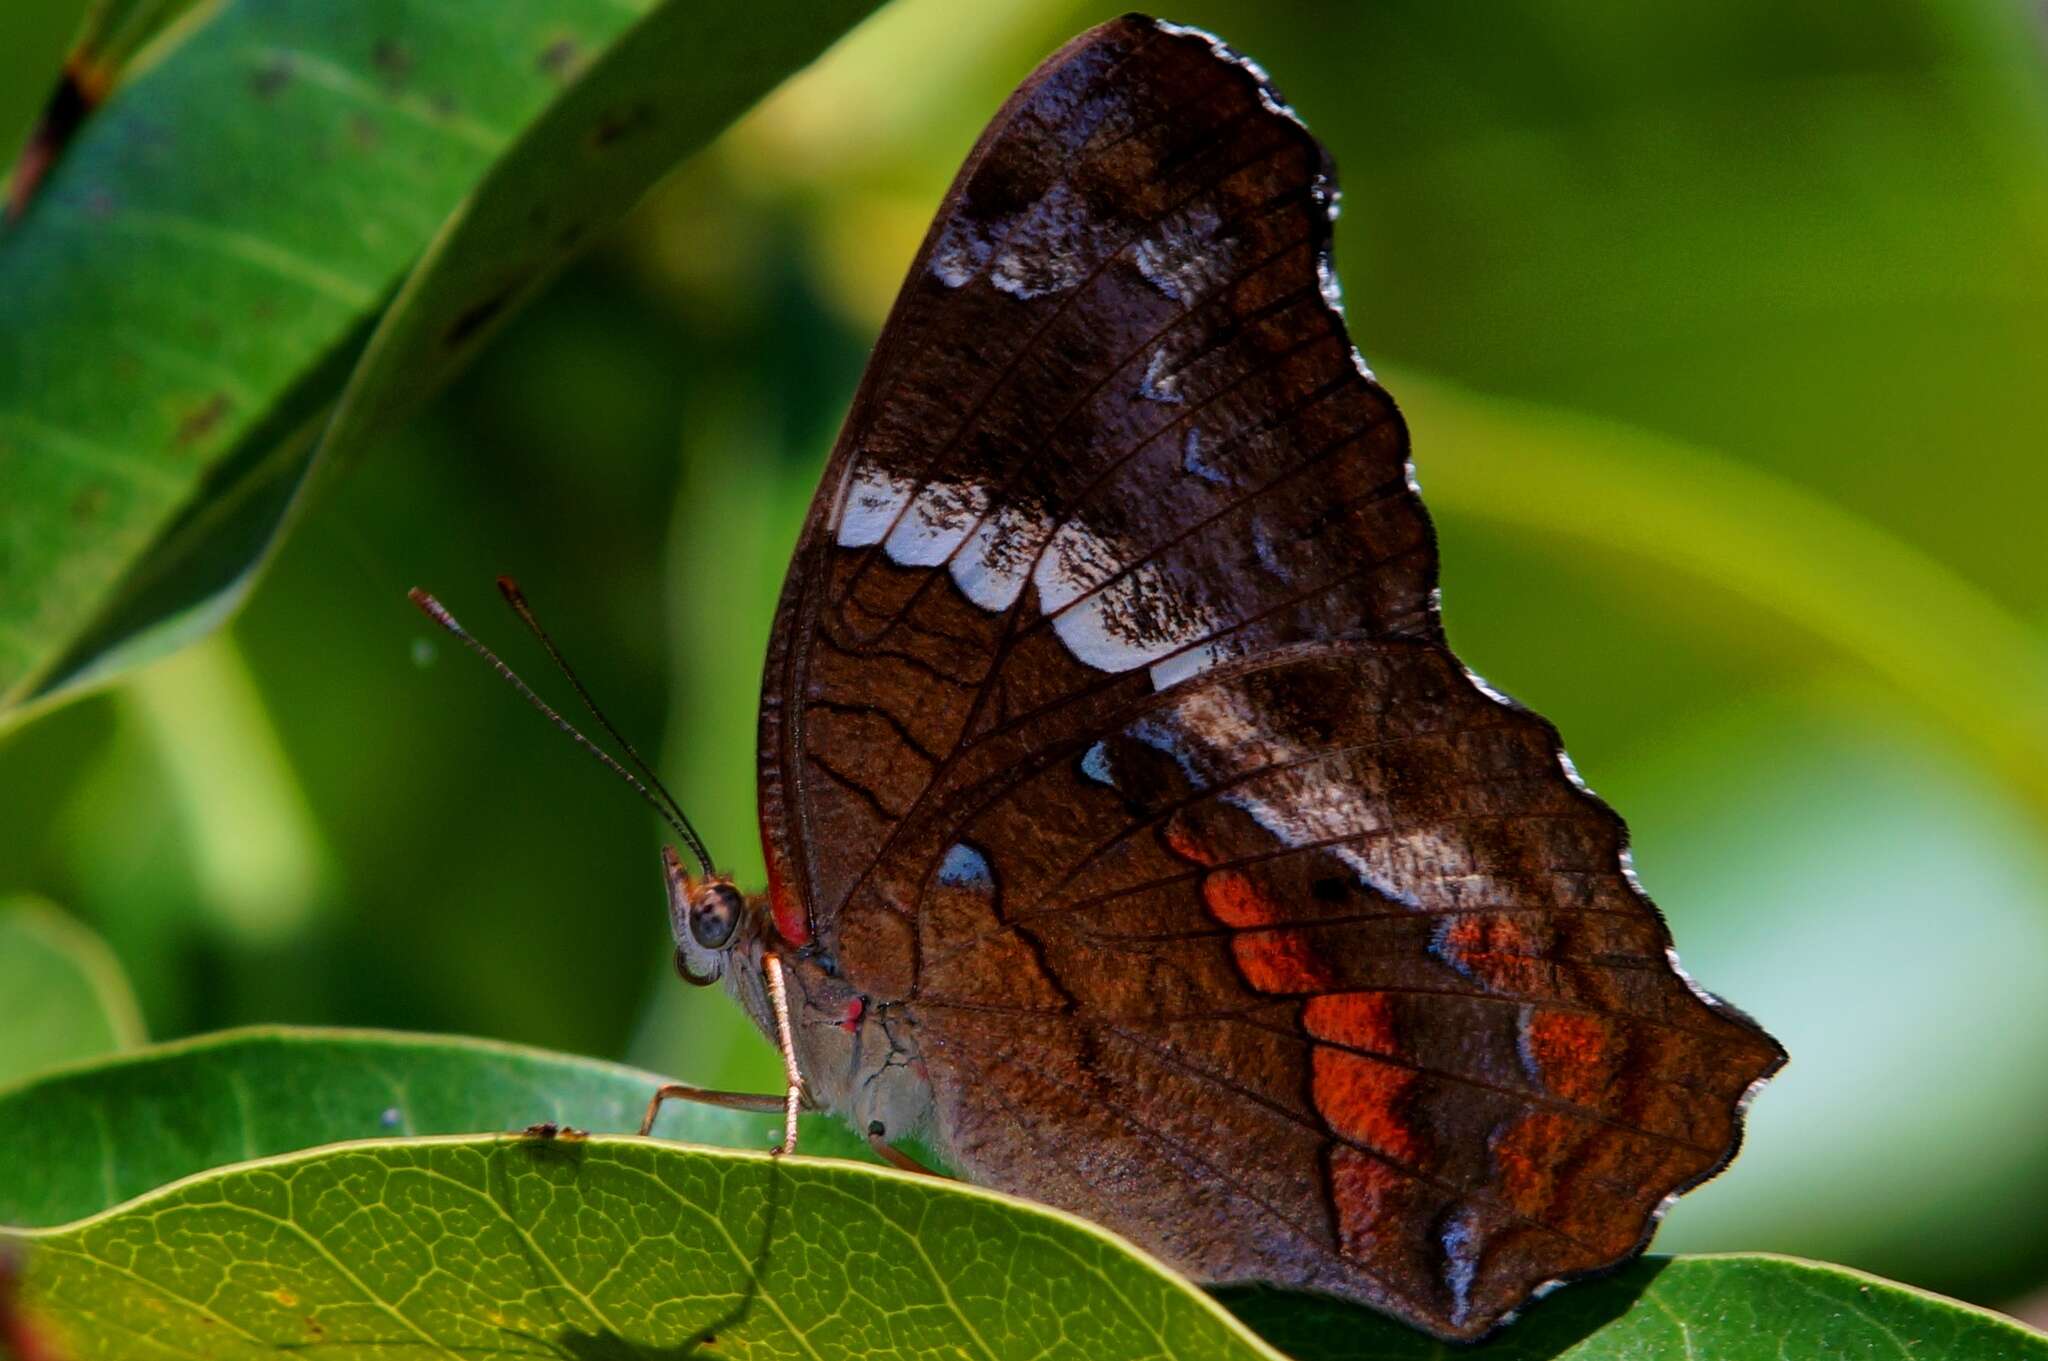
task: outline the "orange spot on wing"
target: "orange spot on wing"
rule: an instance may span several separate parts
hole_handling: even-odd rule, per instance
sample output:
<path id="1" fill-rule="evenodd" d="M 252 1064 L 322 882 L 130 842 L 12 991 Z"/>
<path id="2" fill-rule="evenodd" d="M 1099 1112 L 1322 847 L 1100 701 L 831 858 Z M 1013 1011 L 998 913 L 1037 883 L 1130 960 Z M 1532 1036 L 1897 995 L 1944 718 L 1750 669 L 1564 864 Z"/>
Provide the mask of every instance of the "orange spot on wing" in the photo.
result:
<path id="1" fill-rule="evenodd" d="M 1556 1164 L 1570 1152 L 1584 1131 L 1583 1126 L 1556 1112 L 1537 1111 L 1526 1114 L 1504 1128 L 1494 1140 L 1492 1151 L 1504 1198 L 1519 1215 L 1541 1220 L 1549 1214 L 1556 1191 Z"/>
<path id="2" fill-rule="evenodd" d="M 1299 930 L 1265 928 L 1246 931 L 1231 938 L 1231 945 L 1236 963 L 1253 989 L 1266 993 L 1295 994 L 1324 992 L 1335 982 L 1326 962 L 1315 956 L 1309 937 Z"/>
<path id="3" fill-rule="evenodd" d="M 1524 1025 L 1523 1038 L 1526 1055 L 1538 1078 L 1554 1095 L 1576 1102 L 1589 1102 L 1600 1096 L 1609 1087 L 1618 1056 L 1611 1026 L 1601 1017 L 1580 1013 L 1542 1009 L 1530 1015 Z"/>
<path id="4" fill-rule="evenodd" d="M 1221 858 L 1193 826 L 1183 812 L 1170 817 L 1162 830 L 1168 848 L 1176 855 L 1195 864 L 1211 865 Z"/>
<path id="5" fill-rule="evenodd" d="M 1547 937 L 1530 930 L 1526 920 L 1505 916 L 1466 915 L 1447 920 L 1437 929 L 1431 951 L 1460 973 L 1499 990 L 1514 992 L 1542 992 L 1551 975 L 1551 967 L 1544 959 Z"/>
<path id="6" fill-rule="evenodd" d="M 1596 1250 L 1587 1266 L 1628 1252 L 1640 1235 L 1645 1217 L 1661 1195 L 1661 1187 L 1677 1183 L 1655 1156 L 1644 1159 L 1640 1146 L 1560 1112 L 1531 1111 L 1500 1130 L 1491 1150 L 1502 1197 L 1517 1214 L 1564 1229 Z"/>
<path id="7" fill-rule="evenodd" d="M 1211 914 L 1222 924 L 1235 927 L 1254 927 L 1274 924 L 1284 920 L 1279 904 L 1246 874 L 1236 870 L 1216 870 L 1205 876 L 1202 887 L 1205 901 Z"/>
<path id="8" fill-rule="evenodd" d="M 1304 1010 L 1304 1025 L 1314 1037 L 1336 1044 L 1383 1053 L 1399 1053 L 1399 1042 L 1395 1030 L 1392 998 L 1382 991 L 1327 994 L 1310 998 Z"/>
<path id="9" fill-rule="evenodd" d="M 1412 1088 L 1417 1076 L 1413 1071 L 1338 1049 L 1318 1045 L 1313 1052 L 1313 1095 L 1318 1110 L 1334 1131 L 1346 1140 L 1403 1162 L 1413 1162 L 1421 1151 L 1416 1135 L 1397 1108 Z"/>
<path id="10" fill-rule="evenodd" d="M 1329 1174 L 1340 1243 L 1346 1253 L 1367 1258 L 1375 1256 L 1383 1223 L 1387 1230 L 1398 1232 L 1399 1226 L 1394 1221 L 1400 1209 L 1396 1199 L 1406 1180 L 1386 1164 L 1356 1149 L 1337 1147 L 1329 1155 Z"/>

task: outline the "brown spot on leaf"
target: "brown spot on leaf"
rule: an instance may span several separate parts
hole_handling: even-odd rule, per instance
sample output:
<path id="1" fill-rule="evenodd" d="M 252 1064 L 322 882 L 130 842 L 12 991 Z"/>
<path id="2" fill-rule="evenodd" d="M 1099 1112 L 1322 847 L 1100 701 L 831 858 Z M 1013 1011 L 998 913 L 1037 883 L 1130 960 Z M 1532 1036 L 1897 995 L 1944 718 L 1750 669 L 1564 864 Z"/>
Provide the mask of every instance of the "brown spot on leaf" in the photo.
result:
<path id="1" fill-rule="evenodd" d="M 252 88 L 258 97 L 267 100 L 274 98 L 292 80 L 293 70 L 291 60 L 283 54 L 274 54 L 264 59 L 252 78 Z"/>
<path id="2" fill-rule="evenodd" d="M 507 288 L 467 308 L 448 326 L 443 335 L 444 346 L 452 350 L 462 346 L 499 314 L 510 300 L 514 290 Z"/>
<path id="3" fill-rule="evenodd" d="M 596 147 L 606 147 L 646 130 L 655 122 L 655 111 L 652 105 L 644 101 L 637 101 L 627 107 L 611 109 L 602 114 L 590 135 L 590 143 Z"/>
<path id="4" fill-rule="evenodd" d="M 351 144 L 358 150 L 367 151 L 375 148 L 381 140 L 381 128 L 375 120 L 363 114 L 358 113 L 351 116 L 348 123 L 348 135 Z"/>
<path id="5" fill-rule="evenodd" d="M 412 73 L 415 63 L 410 51 L 400 40 L 388 37 L 377 40 L 372 51 L 372 63 L 388 85 L 394 88 L 402 87 Z"/>
<path id="6" fill-rule="evenodd" d="M 556 39 L 543 48 L 537 59 L 537 66 L 544 73 L 558 80 L 567 80 L 581 65 L 581 46 L 575 38 L 565 36 Z"/>
<path id="7" fill-rule="evenodd" d="M 99 518 L 108 503 L 109 493 L 104 485 L 94 484 L 81 489 L 74 497 L 70 505 L 70 513 L 74 521 L 81 525 L 89 524 Z"/>
<path id="8" fill-rule="evenodd" d="M 200 442 L 218 426 L 230 410 L 231 403 L 225 395 L 216 393 L 203 404 L 190 412 L 181 420 L 175 438 L 179 446 L 188 448 Z"/>

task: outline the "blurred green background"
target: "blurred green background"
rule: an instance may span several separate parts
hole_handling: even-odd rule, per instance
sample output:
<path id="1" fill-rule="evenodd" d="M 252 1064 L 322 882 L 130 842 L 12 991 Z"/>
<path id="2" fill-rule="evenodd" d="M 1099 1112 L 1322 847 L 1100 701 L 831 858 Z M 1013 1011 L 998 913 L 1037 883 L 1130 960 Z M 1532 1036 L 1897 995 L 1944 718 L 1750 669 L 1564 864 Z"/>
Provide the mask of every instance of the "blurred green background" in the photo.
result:
<path id="1" fill-rule="evenodd" d="M 1672 921 L 1688 967 L 1783 1038 L 1794 1063 L 1755 1106 L 1749 1146 L 1731 1172 L 1672 1211 L 1659 1248 L 1794 1251 L 2026 1311 L 2048 1272 L 2048 580 L 2048 83 L 2038 10 L 2012 3 L 1317 5 L 1190 0 L 1167 16 L 1213 29 L 1261 60 L 1337 156 L 1347 193 L 1337 252 L 1357 342 L 1410 412 L 1420 477 L 1441 525 L 1448 629 L 1469 665 L 1559 723 L 1580 769 L 1632 821 L 1639 872 Z M 886 306 L 957 162 L 1008 89 L 1059 42 L 1115 9 L 1067 0 L 897 0 L 652 194 L 421 415 L 318 504 L 230 631 L 123 684 L 0 738 L 0 891 L 38 891 L 102 931 L 133 977 L 154 1037 L 266 1020 L 460 1031 L 633 1060 L 706 1083 L 772 1087 L 777 1065 L 723 997 L 689 991 L 670 973 L 652 818 L 410 611 L 405 588 L 424 584 L 531 673 L 544 670 L 495 601 L 492 574 L 513 573 L 625 731 L 645 738 L 718 856 L 758 882 L 752 716 L 771 605 L 802 513 Z M 77 5 L 13 0 L 0 53 L 1 130 L 47 86 Z"/>

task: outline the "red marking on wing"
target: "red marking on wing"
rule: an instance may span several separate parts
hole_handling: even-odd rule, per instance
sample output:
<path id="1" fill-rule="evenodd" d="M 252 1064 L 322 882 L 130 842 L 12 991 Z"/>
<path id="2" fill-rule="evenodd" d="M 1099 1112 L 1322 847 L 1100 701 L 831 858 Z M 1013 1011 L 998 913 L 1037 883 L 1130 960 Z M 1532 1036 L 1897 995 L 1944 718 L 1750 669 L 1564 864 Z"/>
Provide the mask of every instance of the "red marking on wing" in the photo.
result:
<path id="1" fill-rule="evenodd" d="M 1562 1114 L 1548 1111 L 1532 1111 L 1504 1128 L 1494 1141 L 1492 1154 L 1501 1175 L 1503 1196 L 1517 1213 L 1537 1220 L 1547 1216 L 1558 1194 L 1557 1162 L 1560 1153 L 1584 1134 L 1583 1126 Z"/>
<path id="2" fill-rule="evenodd" d="M 1463 974 L 1504 992 L 1541 992 L 1552 967 L 1543 959 L 1543 937 L 1531 931 L 1525 919 L 1506 916 L 1469 915 L 1449 920 L 1440 931 L 1433 948 L 1440 958 Z"/>
<path id="3" fill-rule="evenodd" d="M 1249 984 L 1260 992 L 1279 994 L 1317 993 L 1329 989 L 1335 981 L 1326 962 L 1316 956 L 1308 937 L 1299 930 L 1267 929 L 1245 931 L 1231 939 L 1231 947 L 1238 967 Z"/>
<path id="4" fill-rule="evenodd" d="M 777 932 L 790 947 L 800 947 L 811 942 L 812 932 L 805 908 L 789 885 L 782 854 L 775 837 L 771 836 L 764 813 L 762 837 L 768 880 L 768 895 L 772 917 Z"/>
<path id="5" fill-rule="evenodd" d="M 1589 1014 L 1542 1009 L 1530 1015 L 1524 1026 L 1523 1039 L 1527 1056 L 1544 1085 L 1557 1097 L 1576 1102 L 1593 1102 L 1607 1089 L 1618 1054 L 1611 1025 L 1604 1018 Z"/>
<path id="6" fill-rule="evenodd" d="M 1381 1161 L 1353 1148 L 1337 1147 L 1329 1154 L 1329 1176 L 1339 1238 L 1345 1253 L 1360 1257 L 1373 1258 L 1379 1246 L 1379 1226 L 1384 1218 L 1390 1231 L 1399 1232 L 1403 1229 L 1396 1198 L 1405 1185 L 1404 1178 Z"/>
<path id="7" fill-rule="evenodd" d="M 1174 814 L 1164 825 L 1163 836 L 1169 849 L 1175 854 L 1186 860 L 1199 865 L 1211 865 L 1221 857 L 1203 838 L 1184 814 Z"/>
<path id="8" fill-rule="evenodd" d="M 1395 1030 L 1392 998 L 1382 991 L 1327 994 L 1310 998 L 1304 1008 L 1303 1023 L 1312 1036 L 1334 1044 L 1382 1053 L 1398 1053 L 1399 1043 Z"/>
<path id="9" fill-rule="evenodd" d="M 1245 873 L 1235 870 L 1217 870 L 1206 876 L 1201 887 L 1209 912 L 1223 925 L 1242 928 L 1272 925 L 1284 920 L 1281 906 Z"/>
<path id="10" fill-rule="evenodd" d="M 838 1024 L 841 1029 L 849 1033 L 856 1032 L 865 1009 L 864 999 L 856 997 L 847 1003 L 841 1020 Z"/>
<path id="11" fill-rule="evenodd" d="M 1656 1184 L 1668 1176 L 1666 1168 L 1644 1165 L 1642 1147 L 1611 1132 L 1589 1129 L 1583 1122 L 1561 1112 L 1531 1111 L 1501 1130 L 1494 1140 L 1492 1151 L 1503 1199 L 1519 1214 L 1549 1223 L 1568 1222 L 1574 1233 L 1602 1256 L 1623 1254 L 1632 1249 L 1642 1230 L 1641 1213 L 1654 1204 Z M 1646 1198 L 1637 1213 L 1587 1213 L 1586 1186 L 1643 1184 Z"/>
<path id="12" fill-rule="evenodd" d="M 1396 1109 L 1411 1090 L 1417 1078 L 1416 1072 L 1328 1046 L 1318 1046 L 1313 1052 L 1313 1091 L 1316 1107 L 1335 1132 L 1351 1142 L 1403 1162 L 1413 1162 L 1422 1151 L 1412 1129 Z"/>

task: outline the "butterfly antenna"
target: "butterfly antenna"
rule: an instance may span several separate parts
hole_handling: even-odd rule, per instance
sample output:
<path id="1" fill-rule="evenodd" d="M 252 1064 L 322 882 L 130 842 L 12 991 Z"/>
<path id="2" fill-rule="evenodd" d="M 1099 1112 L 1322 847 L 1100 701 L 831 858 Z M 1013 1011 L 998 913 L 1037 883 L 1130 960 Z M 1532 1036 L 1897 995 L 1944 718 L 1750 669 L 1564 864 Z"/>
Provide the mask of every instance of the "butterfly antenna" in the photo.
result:
<path id="1" fill-rule="evenodd" d="M 602 711 L 549 634 L 540 623 L 514 579 L 500 575 L 496 584 L 505 601 L 540 643 L 589 711 L 608 734 L 618 743 L 634 766 L 665 802 L 687 844 L 707 876 L 713 872 L 708 852 L 680 805 L 649 764 Z"/>
<path id="2" fill-rule="evenodd" d="M 469 633 L 437 599 L 421 588 L 410 589 L 409 598 L 428 618 L 485 661 L 534 708 L 591 755 L 634 789 L 685 842 L 707 876 L 714 872 L 702 842 L 673 799 L 638 756 L 599 711 L 544 634 L 540 635 L 558 664 L 604 726 L 661 791 L 661 799 L 640 778 L 586 736 L 541 697 L 486 645 Z M 509 585 L 508 600 L 517 596 L 517 586 L 501 581 L 501 589 Z M 532 627 L 530 613 L 520 610 Z M 513 608 L 521 609 L 522 599 Z"/>

